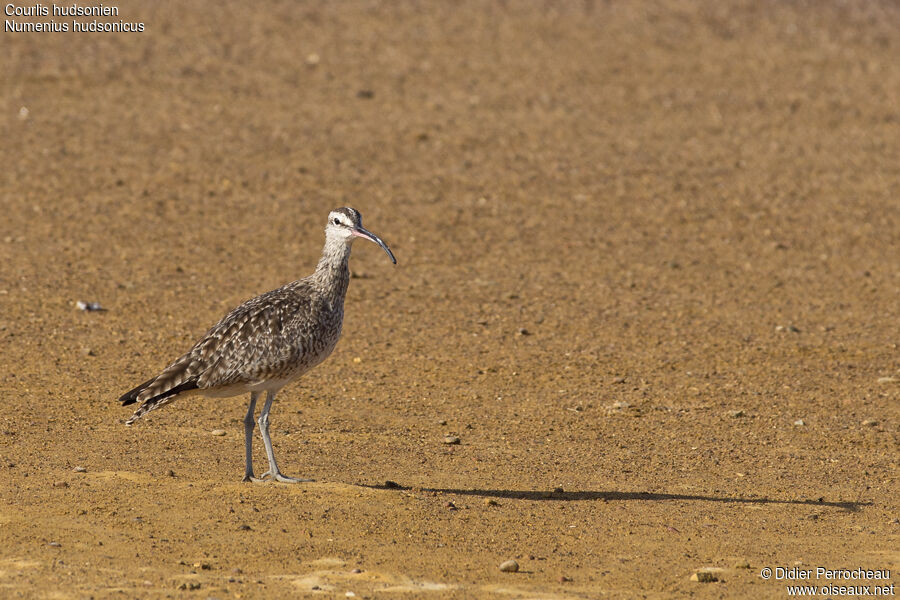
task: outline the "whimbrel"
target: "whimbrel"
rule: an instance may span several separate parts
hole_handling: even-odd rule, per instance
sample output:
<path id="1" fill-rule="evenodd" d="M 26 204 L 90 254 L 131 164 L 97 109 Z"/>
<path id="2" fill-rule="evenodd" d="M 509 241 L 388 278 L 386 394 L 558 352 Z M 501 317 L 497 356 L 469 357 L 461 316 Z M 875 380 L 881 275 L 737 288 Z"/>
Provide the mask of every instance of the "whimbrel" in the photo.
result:
<path id="1" fill-rule="evenodd" d="M 250 404 L 244 420 L 246 463 L 243 481 L 260 481 L 268 477 L 281 482 L 291 483 L 311 480 L 286 477 L 278 469 L 269 434 L 269 414 L 276 395 L 280 389 L 326 359 L 335 347 L 341 333 L 344 301 L 350 277 L 348 263 L 352 242 L 357 238 L 367 239 L 381 246 L 395 265 L 396 260 L 390 249 L 379 237 L 363 228 L 361 215 L 356 209 L 344 207 L 330 212 L 325 230 L 325 242 L 321 258 L 313 274 L 247 301 L 230 312 L 214 326 L 188 351 L 159 374 L 120 397 L 122 405 L 141 404 L 125 424 L 130 425 L 147 413 L 180 398 L 198 394 L 214 397 L 228 397 L 250 392 Z M 256 400 L 264 391 L 267 396 L 258 421 L 270 469 L 259 478 L 255 478 L 252 463 L 252 441 Z"/>

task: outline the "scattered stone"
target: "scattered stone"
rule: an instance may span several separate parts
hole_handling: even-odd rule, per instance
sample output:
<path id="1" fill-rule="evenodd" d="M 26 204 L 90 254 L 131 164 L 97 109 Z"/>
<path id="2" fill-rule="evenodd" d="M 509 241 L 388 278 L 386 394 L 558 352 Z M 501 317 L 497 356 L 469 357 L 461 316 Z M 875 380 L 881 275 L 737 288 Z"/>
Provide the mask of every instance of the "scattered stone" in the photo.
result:
<path id="1" fill-rule="evenodd" d="M 171 477 L 175 477 L 175 473 L 172 469 L 168 469 L 166 473 L 167 476 Z"/>
<path id="2" fill-rule="evenodd" d="M 702 583 L 708 583 L 720 581 L 718 574 L 718 569 L 714 570 L 710 569 L 702 569 L 695 571 L 691 576 L 689 580 Z"/>
<path id="3" fill-rule="evenodd" d="M 358 568 L 355 568 L 351 570 L 352 575 L 353 574 L 358 574 L 362 573 L 362 570 Z"/>
<path id="4" fill-rule="evenodd" d="M 801 427 L 806 425 L 804 420 L 803 419 L 799 419 L 795 421 L 794 421 L 793 425 L 796 426 Z"/>
<path id="5" fill-rule="evenodd" d="M 373 90 L 367 89 L 360 89 L 357 93 L 357 98 L 364 99 L 373 99 L 375 94 Z"/>
<path id="6" fill-rule="evenodd" d="M 449 510 L 457 510 L 457 507 L 454 502 L 450 501 L 448 501 L 445 506 Z"/>
<path id="7" fill-rule="evenodd" d="M 105 311 L 105 309 L 101 306 L 99 302 L 90 302 L 76 301 L 75 306 L 80 310 L 89 312 L 100 311 Z"/>
<path id="8" fill-rule="evenodd" d="M 73 470 L 74 472 L 79 473 L 84 473 L 88 470 L 84 467 L 80 466 L 76 466 Z"/>
<path id="9" fill-rule="evenodd" d="M 362 362 L 362 361 L 361 357 L 354 357 L 353 360 L 354 363 L 358 364 Z"/>
<path id="10" fill-rule="evenodd" d="M 443 438 L 443 443 L 449 445 L 459 445 L 461 442 L 460 438 L 456 436 L 447 436 Z"/>
<path id="11" fill-rule="evenodd" d="M 320 56 L 316 53 L 312 53 L 306 56 L 306 64 L 310 66 L 315 66 L 319 64 L 321 60 Z"/>
<path id="12" fill-rule="evenodd" d="M 386 480 L 383 486 L 387 489 L 401 489 L 402 487 L 401 485 L 396 482 L 391 480 Z"/>
<path id="13" fill-rule="evenodd" d="M 531 333 L 525 328 L 519 328 L 517 331 L 518 335 L 525 336 L 531 335 Z"/>
<path id="14" fill-rule="evenodd" d="M 249 525 L 243 524 L 239 526 L 238 530 L 243 531 L 251 531 L 252 529 Z"/>
<path id="15" fill-rule="evenodd" d="M 187 590 L 191 591 L 201 589 L 201 583 L 197 582 L 189 582 L 187 583 L 183 583 L 177 588 L 180 590 Z"/>
<path id="16" fill-rule="evenodd" d="M 210 432 L 212 436 L 224 436 L 226 435 L 226 431 L 221 429 L 215 429 Z"/>
<path id="17" fill-rule="evenodd" d="M 731 417 L 732 418 L 737 418 L 744 417 L 745 415 L 745 411 L 743 410 L 730 410 L 732 411 L 728 411 L 727 416 Z"/>
<path id="18" fill-rule="evenodd" d="M 564 493 L 564 488 L 560 486 L 558 486 L 554 488 L 553 492 L 556 493 Z"/>
<path id="19" fill-rule="evenodd" d="M 17 117 L 18 116 L 19 121 L 24 121 L 28 119 L 30 114 L 30 112 L 28 108 L 24 106 L 23 106 L 19 109 Z"/>
<path id="20" fill-rule="evenodd" d="M 208 563 L 204 563 L 198 562 L 193 564 L 194 568 L 197 568 L 203 570 L 210 570 L 212 566 Z"/>
<path id="21" fill-rule="evenodd" d="M 740 559 L 735 562 L 734 567 L 734 568 L 739 569 L 750 569 L 751 567 L 749 562 L 745 559 Z"/>
<path id="22" fill-rule="evenodd" d="M 67 488 L 69 487 L 69 483 L 65 481 L 58 481 L 53 484 L 53 487 L 58 488 Z"/>
<path id="23" fill-rule="evenodd" d="M 443 426 L 445 426 L 447 423 L 447 421 L 442 419 L 438 421 L 438 425 Z"/>
<path id="24" fill-rule="evenodd" d="M 484 498 L 484 504 L 487 506 L 499 506 L 499 503 L 494 499 L 490 498 L 486 498 L 485 500 Z"/>
<path id="25" fill-rule="evenodd" d="M 897 380 L 897 378 L 888 376 L 886 377 L 881 377 L 877 379 L 877 383 L 882 384 L 895 383 Z"/>
<path id="26" fill-rule="evenodd" d="M 614 385 L 615 384 L 624 384 L 626 381 L 625 377 L 618 377 L 613 380 Z"/>
<path id="27" fill-rule="evenodd" d="M 60 543 L 55 541 L 52 541 L 48 543 L 49 546 L 54 547 L 61 547 L 61 545 Z"/>
<path id="28" fill-rule="evenodd" d="M 573 581 L 571 577 L 565 576 L 561 576 L 558 581 L 561 583 L 564 583 Z"/>
<path id="29" fill-rule="evenodd" d="M 606 407 L 606 412 L 609 414 L 616 413 L 620 413 L 631 406 L 629 402 L 625 401 L 616 401 Z"/>
<path id="30" fill-rule="evenodd" d="M 508 560 L 499 565 L 499 570 L 502 572 L 509 572 L 514 573 L 519 571 L 519 564 L 514 560 Z"/>
<path id="31" fill-rule="evenodd" d="M 862 421 L 861 425 L 864 426 L 871 426 L 873 427 L 878 425 L 879 423 L 880 422 L 874 419 L 867 419 L 863 421 Z"/>

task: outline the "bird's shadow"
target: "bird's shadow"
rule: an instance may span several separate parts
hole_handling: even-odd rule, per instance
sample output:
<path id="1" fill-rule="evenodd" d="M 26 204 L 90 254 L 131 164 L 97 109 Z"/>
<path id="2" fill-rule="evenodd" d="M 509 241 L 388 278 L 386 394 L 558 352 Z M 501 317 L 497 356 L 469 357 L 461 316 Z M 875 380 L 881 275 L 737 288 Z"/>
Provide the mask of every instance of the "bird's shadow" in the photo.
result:
<path id="1" fill-rule="evenodd" d="M 760 497 L 748 498 L 744 497 L 642 492 L 598 491 L 565 491 L 467 489 L 441 488 L 416 488 L 400 485 L 389 480 L 384 484 L 362 486 L 373 489 L 414 491 L 476 497 L 561 502 L 570 501 L 685 501 L 767 505 L 772 504 L 811 506 L 836 508 L 849 512 L 857 512 L 866 506 L 872 506 L 873 502 L 827 501 L 823 498 L 813 499 L 784 499 Z"/>

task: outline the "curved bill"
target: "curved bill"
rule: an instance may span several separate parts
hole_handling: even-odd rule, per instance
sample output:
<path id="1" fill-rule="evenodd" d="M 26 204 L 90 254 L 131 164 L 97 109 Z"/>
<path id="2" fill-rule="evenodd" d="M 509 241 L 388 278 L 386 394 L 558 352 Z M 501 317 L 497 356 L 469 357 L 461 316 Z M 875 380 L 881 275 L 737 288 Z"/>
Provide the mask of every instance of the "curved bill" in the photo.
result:
<path id="1" fill-rule="evenodd" d="M 373 242 L 379 245 L 388 255 L 394 264 L 398 264 L 393 254 L 386 244 L 377 236 L 360 226 L 352 230 L 353 235 Z"/>

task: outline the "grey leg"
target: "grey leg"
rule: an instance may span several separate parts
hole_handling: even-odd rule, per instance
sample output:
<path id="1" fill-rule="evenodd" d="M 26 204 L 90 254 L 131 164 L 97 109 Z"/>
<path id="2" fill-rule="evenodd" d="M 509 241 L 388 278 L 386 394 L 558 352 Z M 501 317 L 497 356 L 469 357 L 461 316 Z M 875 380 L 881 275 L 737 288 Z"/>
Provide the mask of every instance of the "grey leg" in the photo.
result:
<path id="1" fill-rule="evenodd" d="M 245 474 L 243 478 L 245 482 L 254 480 L 254 475 L 252 463 L 252 436 L 255 425 L 254 414 L 256 404 L 259 392 L 252 392 L 250 396 L 250 404 L 246 415 L 243 421 L 245 432 L 246 459 L 245 466 Z"/>
<path id="2" fill-rule="evenodd" d="M 268 430 L 270 409 L 275 397 L 275 392 L 268 391 L 265 403 L 258 420 L 260 430 L 263 440 L 269 464 L 269 471 L 260 477 L 271 476 L 277 481 L 287 483 L 309 482 L 314 480 L 308 479 L 301 479 L 284 476 L 280 471 L 277 465 Z"/>

